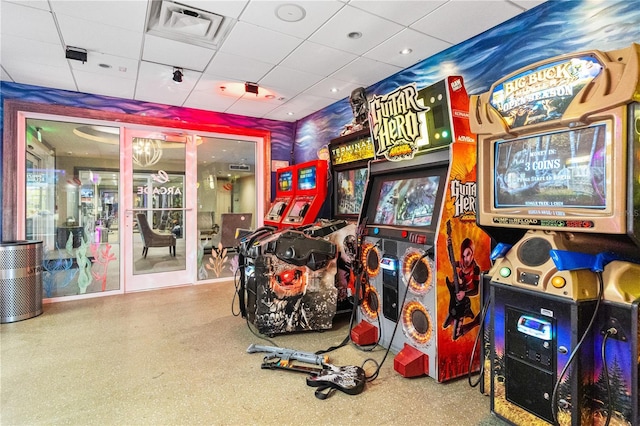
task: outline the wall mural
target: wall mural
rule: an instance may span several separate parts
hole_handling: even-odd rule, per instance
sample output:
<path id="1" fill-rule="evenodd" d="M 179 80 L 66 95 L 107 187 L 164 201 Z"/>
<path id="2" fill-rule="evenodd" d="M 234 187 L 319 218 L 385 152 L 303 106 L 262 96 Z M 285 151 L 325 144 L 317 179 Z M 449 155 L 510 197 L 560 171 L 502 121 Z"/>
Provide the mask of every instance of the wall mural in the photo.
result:
<path id="1" fill-rule="evenodd" d="M 0 85 L 2 99 L 13 99 L 28 102 L 43 103 L 82 108 L 110 112 L 124 113 L 140 116 L 177 120 L 188 123 L 206 123 L 214 125 L 223 125 L 239 128 L 264 129 L 271 132 L 272 159 L 290 161 L 290 150 L 294 128 L 294 123 L 200 110 L 188 108 L 96 95 L 40 87 L 3 81 Z M 3 104 L 0 104 L 0 114 L 4 115 Z M 0 120 L 0 131 L 3 125 Z"/>
<path id="2" fill-rule="evenodd" d="M 637 1 L 589 0 L 567 1 L 556 1 L 550 0 L 478 36 L 448 49 L 367 88 L 366 92 L 369 99 L 374 95 L 383 95 L 405 85 L 413 83 L 420 89 L 439 81 L 450 75 L 462 75 L 468 95 L 486 92 L 494 82 L 508 74 L 532 63 L 558 55 L 593 49 L 605 51 L 623 48 L 634 42 L 640 43 L 640 9 Z M 353 118 L 350 101 L 346 98 L 299 121 L 294 150 L 294 162 L 298 163 L 316 159 L 318 151 L 332 139 L 338 137 L 343 129 Z"/>

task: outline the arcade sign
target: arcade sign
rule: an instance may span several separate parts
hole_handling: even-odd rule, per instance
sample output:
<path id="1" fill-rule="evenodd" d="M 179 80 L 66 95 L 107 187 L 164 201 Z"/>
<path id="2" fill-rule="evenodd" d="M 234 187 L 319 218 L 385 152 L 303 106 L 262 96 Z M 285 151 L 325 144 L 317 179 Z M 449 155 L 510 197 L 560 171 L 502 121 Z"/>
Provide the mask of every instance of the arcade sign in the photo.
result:
<path id="1" fill-rule="evenodd" d="M 372 159 L 375 155 L 375 148 L 371 138 L 368 134 L 367 136 L 333 146 L 331 146 L 331 161 L 333 166 L 351 163 L 358 161 Z"/>
<path id="2" fill-rule="evenodd" d="M 379 157 L 383 155 L 389 160 L 398 161 L 413 158 L 418 149 L 418 142 L 422 139 L 424 112 L 431 108 L 421 105 L 418 101 L 418 92 L 414 83 L 401 87 L 383 96 L 374 95 L 370 101 L 369 110 L 369 121 L 372 135 L 377 143 L 378 149 L 376 153 Z"/>
<path id="3" fill-rule="evenodd" d="M 510 128 L 515 128 L 561 118 L 570 104 L 584 86 L 588 84 L 602 72 L 603 68 L 599 61 L 591 56 L 582 56 L 546 64 L 527 70 L 508 79 L 495 86 L 491 93 L 490 103 L 501 115 Z"/>

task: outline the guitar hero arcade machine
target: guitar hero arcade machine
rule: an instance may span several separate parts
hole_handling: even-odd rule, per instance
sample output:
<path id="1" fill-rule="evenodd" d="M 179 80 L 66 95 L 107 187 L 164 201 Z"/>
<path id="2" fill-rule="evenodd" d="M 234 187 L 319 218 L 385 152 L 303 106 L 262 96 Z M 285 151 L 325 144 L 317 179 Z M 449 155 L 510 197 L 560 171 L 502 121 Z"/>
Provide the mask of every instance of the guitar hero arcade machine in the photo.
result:
<path id="1" fill-rule="evenodd" d="M 281 227 L 297 227 L 314 223 L 327 195 L 327 178 L 328 164 L 326 160 L 314 160 L 295 165 L 295 178 L 297 182 L 295 196 L 281 223 Z"/>
<path id="2" fill-rule="evenodd" d="M 295 172 L 295 166 L 289 166 L 287 167 L 281 168 L 276 171 L 276 194 L 271 207 L 264 220 L 265 225 L 279 228 L 287 210 L 289 209 L 296 194 L 297 180 L 297 175 Z"/>
<path id="3" fill-rule="evenodd" d="M 485 362 L 485 371 L 490 370 L 491 410 L 499 417 L 514 424 L 543 425 L 589 425 L 612 424 L 639 425 L 638 373 L 640 360 L 638 350 L 638 306 L 640 294 L 640 99 L 640 45 L 634 44 L 628 48 L 605 52 L 594 50 L 555 57 L 527 66 L 494 83 L 488 92 L 471 97 L 470 119 L 473 131 L 478 134 L 478 222 L 498 243 L 491 256 L 496 262 L 487 274 L 492 302 L 490 314 L 490 356 Z"/>
<path id="4" fill-rule="evenodd" d="M 414 84 L 401 87 L 384 96 L 374 96 L 370 103 L 369 121 L 378 149 L 377 154 L 387 158 L 370 162 L 369 176 L 359 223 L 361 230 L 361 259 L 365 275 L 360 291 L 361 301 L 357 314 L 358 323 L 352 330 L 352 340 L 358 344 L 378 343 L 395 351 L 394 369 L 405 377 L 428 375 L 441 382 L 467 374 L 471 365 L 476 372 L 479 367 L 478 359 L 471 360 L 473 345 L 479 330 L 480 298 L 478 294 L 480 272 L 489 269 L 490 239 L 476 224 L 475 208 L 476 188 L 476 143 L 468 124 L 468 98 L 461 76 L 453 76 L 418 91 Z"/>

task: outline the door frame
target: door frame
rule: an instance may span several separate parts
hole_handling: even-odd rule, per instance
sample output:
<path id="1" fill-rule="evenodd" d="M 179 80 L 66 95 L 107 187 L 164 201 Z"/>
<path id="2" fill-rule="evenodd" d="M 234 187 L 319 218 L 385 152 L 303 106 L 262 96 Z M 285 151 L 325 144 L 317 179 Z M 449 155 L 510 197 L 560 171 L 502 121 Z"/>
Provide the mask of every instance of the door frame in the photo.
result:
<path id="1" fill-rule="evenodd" d="M 129 114 L 50 104 L 28 102 L 19 100 L 5 100 L 3 119 L 2 220 L 2 240 L 7 241 L 25 239 L 25 185 L 14 185 L 14 182 L 25 182 L 25 159 L 26 119 L 31 118 L 40 118 L 67 121 L 98 121 L 116 127 L 140 126 L 173 129 L 180 129 L 192 134 L 209 134 L 226 137 L 237 136 L 245 140 L 257 141 L 257 150 L 256 165 L 260 164 L 260 168 L 264 179 L 258 179 L 259 170 L 256 166 L 257 201 L 256 210 L 256 227 L 260 227 L 271 198 L 271 135 L 269 130 L 228 126 L 219 124 L 195 123 L 162 118 L 141 116 Z M 98 296 L 104 293 L 95 293 L 90 296 Z M 198 282 L 194 274 L 193 282 Z M 127 286 L 123 283 L 121 291 Z M 262 202 L 260 202 L 260 193 L 262 193 Z M 263 186 L 259 189 L 258 183 Z"/>

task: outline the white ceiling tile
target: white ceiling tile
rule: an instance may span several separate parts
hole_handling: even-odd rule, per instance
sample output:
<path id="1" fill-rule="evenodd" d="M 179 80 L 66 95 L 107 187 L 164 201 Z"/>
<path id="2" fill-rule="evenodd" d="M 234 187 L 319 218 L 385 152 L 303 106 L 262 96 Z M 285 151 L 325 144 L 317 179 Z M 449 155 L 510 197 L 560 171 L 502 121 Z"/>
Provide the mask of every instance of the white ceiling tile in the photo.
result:
<path id="1" fill-rule="evenodd" d="M 83 48 L 89 51 L 96 51 L 112 55 L 133 58 L 139 58 L 142 44 L 143 33 L 139 32 L 122 29 L 116 27 L 88 21 L 66 15 L 61 15 L 57 17 L 61 32 L 65 45 Z"/>
<path id="2" fill-rule="evenodd" d="M 438 1 L 434 0 L 424 1 L 417 1 L 413 0 L 405 1 L 395 0 L 397 1 L 361 0 L 351 0 L 348 5 L 361 9 L 378 16 L 387 19 L 405 26 L 409 26 L 421 17 L 431 12 L 448 1 Z"/>
<path id="3" fill-rule="evenodd" d="M 138 81 L 136 88 L 135 99 L 139 100 L 179 106 L 183 104 L 188 95 L 193 88 L 200 77 L 201 73 L 188 70 L 184 70 L 183 82 L 179 84 L 173 83 L 173 68 L 168 66 L 142 61 L 140 67 Z"/>
<path id="4" fill-rule="evenodd" d="M 79 92 L 87 92 L 92 91 L 97 94 L 127 99 L 133 98 L 136 87 L 136 79 L 118 77 L 117 75 L 107 75 L 100 73 L 89 72 L 78 70 L 74 70 L 74 74 L 77 84 Z"/>
<path id="5" fill-rule="evenodd" d="M 253 117 L 262 117 L 269 112 L 281 105 L 281 102 L 274 100 L 270 102 L 262 100 L 259 101 L 251 100 L 249 96 L 245 95 L 225 111 L 228 113 L 242 115 L 247 115 Z"/>
<path id="6" fill-rule="evenodd" d="M 85 62 L 74 60 L 69 60 L 69 63 L 74 71 L 88 72 L 122 79 L 122 78 L 135 80 L 137 78 L 139 61 L 136 59 L 126 58 L 89 51 L 87 54 L 87 61 Z M 106 67 L 100 65 L 110 65 L 110 68 Z"/>
<path id="7" fill-rule="evenodd" d="M 411 28 L 454 44 L 458 44 L 487 30 L 519 14 L 523 11 L 517 6 L 502 0 L 451 0 L 434 12 L 424 17 L 412 25 Z M 452 25 L 451 17 L 455 17 L 455 25 Z"/>
<path id="8" fill-rule="evenodd" d="M 177 2 L 191 7 L 235 19 L 237 19 L 244 8 L 249 1 L 247 0 L 232 0 L 228 1 L 216 0 L 181 0 Z"/>
<path id="9" fill-rule="evenodd" d="M 317 111 L 335 102 L 335 99 L 327 96 L 318 96 L 306 93 L 301 93 L 296 96 L 285 103 L 284 107 L 290 107 L 294 112 L 305 108 L 310 109 Z"/>
<path id="10" fill-rule="evenodd" d="M 144 40 L 144 48 L 142 58 L 145 61 L 153 62 L 202 72 L 206 67 L 213 56 L 214 50 L 178 41 L 147 34 Z"/>
<path id="11" fill-rule="evenodd" d="M 141 33 L 144 31 L 145 20 L 147 11 L 147 0 L 105 1 L 98 0 L 90 1 L 66 0 L 50 0 L 52 9 L 56 16 L 67 15 L 86 21 L 99 23 Z"/>
<path id="12" fill-rule="evenodd" d="M 543 3 L 547 0 L 511 0 L 511 2 L 516 4 L 526 9 L 530 9 L 539 5 Z"/>
<path id="13" fill-rule="evenodd" d="M 251 1 L 240 17 L 240 21 L 250 23 L 277 31 L 303 39 L 305 39 L 324 23 L 344 5 L 333 0 L 316 0 L 312 1 Z M 289 16 L 289 10 L 297 14 L 299 10 L 303 18 L 297 22 L 290 22 L 281 20 L 277 15 Z"/>
<path id="14" fill-rule="evenodd" d="M 48 11 L 50 11 L 49 3 L 48 0 L 3 0 L 2 3 L 13 3 L 25 6 L 31 7 Z"/>
<path id="15" fill-rule="evenodd" d="M 209 75 L 237 79 L 241 81 L 246 81 L 255 82 L 260 80 L 270 70 L 275 66 L 252 58 L 240 56 L 225 52 L 217 52 L 203 73 Z"/>
<path id="16" fill-rule="evenodd" d="M 392 65 L 383 63 L 363 57 L 359 57 L 330 76 L 344 81 L 349 81 L 365 87 L 378 82 L 389 76 L 399 72 L 403 68 Z"/>
<path id="17" fill-rule="evenodd" d="M 407 28 L 369 51 L 363 55 L 368 58 L 394 65 L 402 68 L 406 68 L 453 45 L 451 44 L 429 36 L 408 28 Z M 404 48 L 409 48 L 413 51 L 409 54 L 404 55 L 399 52 Z"/>
<path id="18" fill-rule="evenodd" d="M 221 51 L 251 58 L 264 62 L 273 64 L 277 64 L 303 41 L 300 39 L 247 23 L 238 22 L 234 27 L 221 48 Z"/>
<path id="19" fill-rule="evenodd" d="M 402 26 L 348 5 L 344 7 L 316 32 L 308 38 L 311 41 L 345 51 L 360 55 L 402 30 Z M 362 36 L 356 39 L 347 37 L 350 32 L 360 32 Z"/>
<path id="20" fill-rule="evenodd" d="M 330 78 L 328 78 L 321 81 L 304 92 L 302 93 L 324 97 L 329 97 L 335 100 L 337 100 L 349 97 L 353 89 L 359 87 L 358 85 L 353 83 Z M 333 92 L 332 89 L 338 89 L 338 92 Z"/>
<path id="21" fill-rule="evenodd" d="M 305 41 L 299 46 L 287 57 L 283 60 L 281 64 L 290 68 L 326 76 L 331 74 L 357 57 L 356 55 L 327 46 L 308 41 Z"/>
<path id="22" fill-rule="evenodd" d="M 2 53 L 2 61 L 3 65 L 7 65 L 19 62 L 25 62 L 33 66 L 45 65 L 64 68 L 68 68 L 69 64 L 62 46 L 53 39 L 53 43 L 37 41 L 9 35 L 4 35 L 0 41 L 0 50 Z M 30 53 L 25 56 L 25 52 Z"/>
<path id="23" fill-rule="evenodd" d="M 235 103 L 240 97 L 234 97 L 221 95 L 220 92 L 200 90 L 194 90 L 189 96 L 184 103 L 185 108 L 186 107 L 206 110 L 221 111 L 225 111 Z"/>
<path id="24" fill-rule="evenodd" d="M 288 68 L 286 67 L 278 66 L 273 69 L 263 78 L 259 81 L 260 85 L 269 88 L 298 91 L 303 91 L 323 78 L 322 76 Z"/>
<path id="25" fill-rule="evenodd" d="M 59 42 L 61 37 L 58 34 L 52 14 L 47 11 L 16 4 L 3 2 L 1 7 L 0 20 L 0 27 L 2 31 L 2 36 L 9 35 L 19 36 L 26 39 L 50 43 Z"/>
<path id="26" fill-rule="evenodd" d="M 63 67 L 44 65 L 33 66 L 31 63 L 25 62 L 6 63 L 3 58 L 2 66 L 12 77 L 16 83 L 34 85 L 64 90 L 77 91 L 70 69 L 68 65 Z"/>

